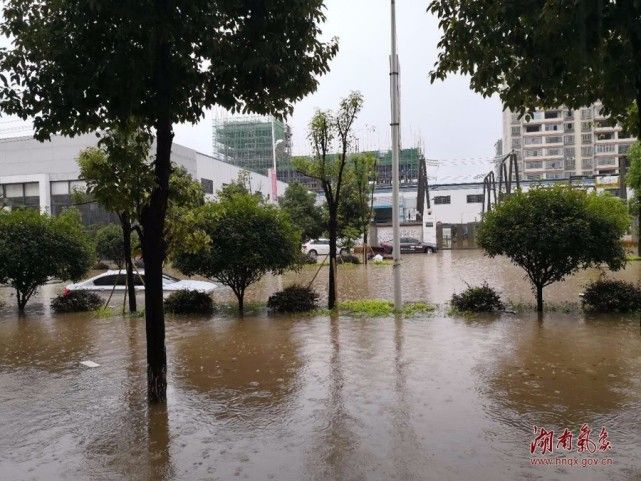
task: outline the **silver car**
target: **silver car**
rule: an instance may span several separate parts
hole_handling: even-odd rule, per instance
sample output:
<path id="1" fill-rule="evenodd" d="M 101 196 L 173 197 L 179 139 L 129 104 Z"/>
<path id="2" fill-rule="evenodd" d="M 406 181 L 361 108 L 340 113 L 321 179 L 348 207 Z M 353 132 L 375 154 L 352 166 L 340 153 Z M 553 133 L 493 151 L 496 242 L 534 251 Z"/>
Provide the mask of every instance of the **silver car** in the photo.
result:
<path id="1" fill-rule="evenodd" d="M 126 287 L 126 271 L 122 270 L 109 270 L 96 276 L 78 283 L 70 284 L 65 287 L 65 293 L 72 291 L 84 290 L 91 291 L 124 291 Z M 193 280 L 181 280 L 167 274 L 163 274 L 163 290 L 167 292 L 182 290 L 193 290 L 208 294 L 218 287 L 213 282 Z M 138 272 L 134 272 L 134 285 L 136 291 L 144 291 L 144 270 L 138 270 Z"/>

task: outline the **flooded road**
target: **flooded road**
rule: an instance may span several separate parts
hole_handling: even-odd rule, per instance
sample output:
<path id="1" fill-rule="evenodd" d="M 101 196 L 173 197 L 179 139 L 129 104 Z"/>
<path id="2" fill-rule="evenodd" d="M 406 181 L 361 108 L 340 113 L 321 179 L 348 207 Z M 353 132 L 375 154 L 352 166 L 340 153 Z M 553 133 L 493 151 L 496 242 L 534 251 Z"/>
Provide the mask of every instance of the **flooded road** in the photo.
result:
<path id="1" fill-rule="evenodd" d="M 471 318 L 449 317 L 444 310 L 414 318 L 355 319 L 344 316 L 298 317 L 257 315 L 241 319 L 217 316 L 210 318 L 167 318 L 169 384 L 167 408 L 146 406 L 144 321 L 140 318 L 49 314 L 48 301 L 61 286 L 46 286 L 32 302 L 24 319 L 16 317 L 12 303 L 0 308 L 0 479 L 5 480 L 308 480 L 641 480 L 641 332 L 639 316 L 590 316 L 550 312 L 540 324 L 532 313 Z M 475 252 L 445 252 L 434 255 L 408 257 L 404 264 L 404 298 L 444 303 L 455 291 L 486 280 L 515 301 L 531 302 L 531 292 L 521 273 L 503 261 L 492 261 Z M 560 432 L 566 427 L 575 433 L 574 451 L 535 456 L 548 459 L 563 457 L 610 459 L 613 464 L 592 466 L 531 465 L 530 444 L 534 439 L 533 425 Z M 340 286 L 342 298 L 391 297 L 391 266 L 348 266 L 341 268 Z M 574 302 L 583 285 L 600 274 L 592 270 L 546 290 L 546 298 L 555 302 Z M 613 448 L 605 453 L 577 453 L 578 428 L 586 422 L 593 430 L 591 439 L 598 444 L 600 428 L 606 427 Z M 301 273 L 266 279 L 250 291 L 250 299 L 264 301 L 269 293 L 295 280 L 310 281 L 315 269 L 307 266 Z M 636 281 L 641 278 L 638 262 L 615 276 Z M 89 359 L 101 365 L 93 370 L 78 364 Z M 220 301 L 230 297 L 223 288 L 213 296 Z M 327 271 L 323 270 L 316 284 L 321 291 Z M 0 296 L 10 303 L 9 292 L 2 288 Z"/>

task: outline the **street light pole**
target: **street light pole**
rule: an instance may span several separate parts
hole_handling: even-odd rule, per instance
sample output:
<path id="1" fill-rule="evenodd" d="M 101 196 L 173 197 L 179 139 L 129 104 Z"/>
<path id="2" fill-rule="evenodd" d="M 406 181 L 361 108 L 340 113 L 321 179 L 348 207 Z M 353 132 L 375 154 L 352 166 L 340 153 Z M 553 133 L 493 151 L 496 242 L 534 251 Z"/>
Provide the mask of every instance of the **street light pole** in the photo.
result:
<path id="1" fill-rule="evenodd" d="M 272 133 L 271 139 L 272 143 L 272 149 L 273 163 L 271 181 L 271 195 L 273 203 L 277 203 L 278 199 L 277 168 L 277 157 L 276 153 L 277 149 L 277 142 L 275 136 L 275 119 L 272 115 L 271 129 Z"/>
<path id="2" fill-rule="evenodd" d="M 400 126 L 400 107 L 399 62 L 397 52 L 396 19 L 396 13 L 395 0 L 391 0 L 391 40 L 390 73 L 391 115 L 392 164 L 392 204 L 393 226 L 393 273 L 394 295 L 394 309 L 398 311 L 402 310 L 401 283 L 401 267 L 400 234 L 399 189 Z"/>

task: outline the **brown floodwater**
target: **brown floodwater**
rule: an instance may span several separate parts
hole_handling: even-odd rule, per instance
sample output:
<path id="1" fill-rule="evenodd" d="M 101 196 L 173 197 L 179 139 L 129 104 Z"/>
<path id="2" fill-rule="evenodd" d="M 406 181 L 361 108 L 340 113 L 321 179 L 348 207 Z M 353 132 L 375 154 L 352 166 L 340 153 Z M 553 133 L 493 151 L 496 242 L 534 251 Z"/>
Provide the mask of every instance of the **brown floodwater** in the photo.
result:
<path id="1" fill-rule="evenodd" d="M 466 318 L 448 315 L 444 306 L 432 314 L 409 318 L 367 319 L 325 315 L 315 317 L 250 315 L 242 319 L 221 315 L 167 319 L 168 406 L 148 408 L 146 401 L 144 319 L 121 316 L 101 317 L 95 314 L 54 315 L 48 308 L 49 299 L 64 287 L 56 284 L 41 288 L 22 318 L 16 315 L 11 292 L 3 287 L 0 296 L 7 304 L 0 309 L 0 480 L 384 480 L 641 480 L 641 328 L 639 315 L 588 316 L 578 313 L 548 312 L 541 323 L 532 313 Z M 531 293 L 522 273 L 504 261 L 484 258 L 477 250 L 406 257 L 403 267 L 404 298 L 444 304 L 453 292 L 485 280 L 514 301 L 532 303 Z M 391 266 L 340 266 L 340 298 L 391 298 Z M 533 465 L 530 450 L 535 425 L 560 433 L 566 427 L 574 432 L 574 451 L 535 455 L 537 459 L 576 458 L 580 465 Z M 545 290 L 546 299 L 555 303 L 576 302 L 583 285 L 601 274 L 593 269 Z M 316 270 L 311 265 L 299 273 L 266 278 L 249 292 L 250 301 L 264 301 L 271 292 L 295 281 L 310 282 Z M 587 422 L 598 446 L 600 428 L 606 427 L 613 448 L 605 453 L 577 453 L 578 427 Z M 641 279 L 641 262 L 613 276 L 637 282 Z M 327 271 L 324 267 L 314 285 L 322 292 Z M 223 287 L 213 296 L 220 302 L 232 299 Z M 581 467 L 586 458 L 596 458 L 600 465 Z M 90 359 L 100 365 L 90 369 L 79 363 Z"/>

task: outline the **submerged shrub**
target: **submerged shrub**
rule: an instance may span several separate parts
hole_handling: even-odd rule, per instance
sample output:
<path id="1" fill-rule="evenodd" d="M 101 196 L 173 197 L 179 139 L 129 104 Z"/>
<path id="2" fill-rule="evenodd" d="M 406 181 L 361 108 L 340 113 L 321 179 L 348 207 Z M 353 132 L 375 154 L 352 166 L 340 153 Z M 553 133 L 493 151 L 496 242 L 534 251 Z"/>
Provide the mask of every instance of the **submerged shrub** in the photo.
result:
<path id="1" fill-rule="evenodd" d="M 466 312 L 489 312 L 503 310 L 504 306 L 498 293 L 485 282 L 481 286 L 475 287 L 470 286 L 460 294 L 453 294 L 450 303 L 453 308 L 459 311 Z"/>
<path id="2" fill-rule="evenodd" d="M 313 310 L 317 308 L 317 302 L 319 297 L 317 293 L 309 287 L 294 284 L 270 296 L 267 304 L 269 308 L 275 312 L 287 312 L 291 313 L 298 312 L 305 312 Z"/>
<path id="3" fill-rule="evenodd" d="M 209 294 L 204 293 L 194 290 L 179 290 L 170 294 L 164 301 L 164 307 L 166 312 L 174 314 L 211 314 L 214 309 L 213 301 Z"/>
<path id="4" fill-rule="evenodd" d="M 583 295 L 582 303 L 585 310 L 597 312 L 626 312 L 635 311 L 641 309 L 641 288 L 631 283 L 619 280 L 613 280 L 601 279 L 588 285 Z"/>
<path id="5" fill-rule="evenodd" d="M 71 291 L 58 296 L 51 301 L 51 307 L 53 311 L 59 313 L 82 312 L 97 310 L 102 307 L 103 301 L 96 293 L 85 291 Z"/>
<path id="6" fill-rule="evenodd" d="M 362 299 L 360 300 L 348 300 L 339 303 L 339 309 L 343 310 L 352 315 L 372 317 L 385 316 L 393 314 L 394 310 L 394 304 L 390 301 L 378 299 Z"/>

